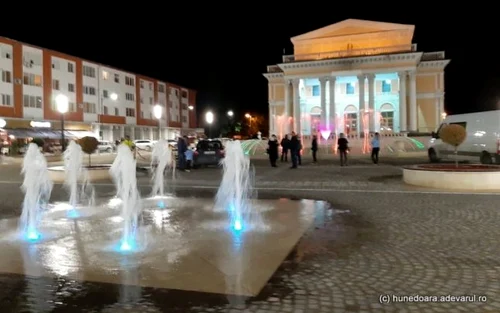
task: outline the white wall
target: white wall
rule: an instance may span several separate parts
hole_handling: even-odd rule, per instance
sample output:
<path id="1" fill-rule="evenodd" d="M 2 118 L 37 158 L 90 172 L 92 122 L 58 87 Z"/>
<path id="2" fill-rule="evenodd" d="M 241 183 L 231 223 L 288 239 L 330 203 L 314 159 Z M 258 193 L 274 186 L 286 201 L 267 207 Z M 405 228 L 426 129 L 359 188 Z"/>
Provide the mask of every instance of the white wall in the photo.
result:
<path id="1" fill-rule="evenodd" d="M 134 74 L 128 73 L 107 67 L 101 66 L 99 70 L 100 72 L 99 76 L 100 98 L 100 105 L 108 107 L 108 115 L 115 115 L 115 108 L 118 109 L 119 116 L 126 116 L 126 109 L 129 108 L 134 110 L 135 116 L 126 117 L 126 124 L 136 124 L 136 119 L 137 115 L 136 108 L 136 94 L 135 85 L 136 83 Z M 126 85 L 125 81 L 126 81 L 125 77 L 133 78 L 134 82 L 133 86 Z M 116 101 L 111 99 L 111 94 L 115 93 L 118 97 Z M 132 100 L 127 100 L 127 93 L 132 95 Z"/>
<path id="2" fill-rule="evenodd" d="M 23 83 L 23 100 L 26 95 L 37 99 L 41 99 L 41 108 L 25 107 L 23 102 L 23 117 L 29 119 L 43 119 L 43 105 L 51 106 L 51 99 L 43 99 L 43 50 L 23 45 L 23 77 L 26 75 L 32 74 L 36 75 L 37 79 L 40 79 L 41 85 L 37 86 L 28 85 Z"/>
<path id="3" fill-rule="evenodd" d="M 82 93 L 83 91 L 83 102 L 94 103 L 96 104 L 96 114 L 84 114 L 84 122 L 98 122 L 98 114 L 102 112 L 102 108 L 100 108 L 99 101 L 98 78 L 97 80 L 98 74 L 98 65 L 88 62 L 82 62 L 83 88 Z M 94 77 L 90 77 L 84 74 L 86 70 L 85 67 L 93 68 L 95 73 Z M 95 88 L 95 93 L 93 94 L 86 93 L 88 88 Z"/>
<path id="4" fill-rule="evenodd" d="M 171 107 L 169 109 L 169 119 L 170 121 L 179 122 L 180 120 L 179 112 L 180 100 L 180 92 L 179 88 L 169 87 L 169 93 L 168 98 L 169 96 L 169 102 L 171 103 Z"/>
<path id="5" fill-rule="evenodd" d="M 167 109 L 167 87 L 166 83 L 158 82 L 158 94 L 157 92 L 158 104 L 162 105 L 163 111 L 163 116 L 161 121 L 161 125 L 165 126 L 167 121 L 168 121 L 169 113 Z"/>
<path id="6" fill-rule="evenodd" d="M 189 90 L 182 87 L 181 92 L 181 98 L 182 114 L 180 118 L 181 118 L 182 126 L 184 128 L 189 128 L 189 112 L 188 108 L 189 104 Z"/>
<path id="7" fill-rule="evenodd" d="M 7 103 L 2 103 L 2 95 L 7 95 L 10 99 L 10 103 L 9 107 L 13 107 L 14 105 L 13 88 L 14 84 L 13 69 L 13 46 L 1 43 L 0 42 L 0 105 L 7 105 Z M 10 82 L 2 82 L 2 73 L 1 71 L 5 71 L 10 73 Z"/>
<path id="8" fill-rule="evenodd" d="M 60 58 L 52 56 L 51 59 L 52 77 L 52 81 L 58 81 L 59 89 L 55 89 L 55 85 L 53 82 L 52 87 L 53 95 L 56 96 L 60 93 L 65 94 L 68 98 L 70 103 L 70 110 L 73 109 L 73 112 L 77 112 L 79 103 L 77 103 L 76 92 L 76 66 L 75 62 Z M 71 66 L 72 72 L 68 71 Z M 72 65 L 68 67 L 68 63 Z"/>

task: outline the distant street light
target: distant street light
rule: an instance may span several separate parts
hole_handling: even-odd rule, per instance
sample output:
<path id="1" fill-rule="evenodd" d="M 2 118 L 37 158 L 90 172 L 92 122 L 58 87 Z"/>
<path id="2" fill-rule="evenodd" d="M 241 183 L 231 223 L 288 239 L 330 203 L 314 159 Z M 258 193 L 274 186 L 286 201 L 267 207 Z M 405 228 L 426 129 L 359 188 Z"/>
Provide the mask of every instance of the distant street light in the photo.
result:
<path id="1" fill-rule="evenodd" d="M 162 113 L 163 109 L 161 105 L 157 104 L 156 104 L 153 109 L 153 112 L 155 117 L 158 121 L 158 140 L 161 140 L 161 123 Z"/>
<path id="2" fill-rule="evenodd" d="M 207 111 L 205 115 L 205 120 L 208 125 L 209 130 L 208 137 L 211 138 L 211 128 L 212 124 L 214 121 L 214 115 L 211 111 Z"/>
<path id="3" fill-rule="evenodd" d="M 194 108 L 194 106 L 190 105 L 188 107 L 189 110 L 193 110 Z"/>
<path id="4" fill-rule="evenodd" d="M 253 117 L 248 113 L 246 113 L 245 116 L 246 118 L 250 119 Z"/>
<path id="5" fill-rule="evenodd" d="M 115 93 L 111 93 L 110 95 L 110 99 L 114 101 L 116 101 L 118 99 L 118 95 Z"/>
<path id="6" fill-rule="evenodd" d="M 63 94 L 59 94 L 55 99 L 57 110 L 61 115 L 61 143 L 62 151 L 64 152 L 66 148 L 65 138 L 64 131 L 64 119 L 65 113 L 67 113 L 69 109 L 69 100 L 67 96 Z"/>
<path id="7" fill-rule="evenodd" d="M 231 110 L 230 109 L 227 113 L 227 114 L 229 117 L 233 117 L 234 116 L 234 112 Z"/>

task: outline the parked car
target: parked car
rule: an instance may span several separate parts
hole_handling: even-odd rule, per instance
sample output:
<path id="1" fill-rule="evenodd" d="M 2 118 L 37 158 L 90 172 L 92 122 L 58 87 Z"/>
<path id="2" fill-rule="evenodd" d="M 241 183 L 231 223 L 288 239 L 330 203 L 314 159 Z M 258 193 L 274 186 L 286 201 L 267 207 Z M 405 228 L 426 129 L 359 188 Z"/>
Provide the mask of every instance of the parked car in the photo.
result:
<path id="1" fill-rule="evenodd" d="M 152 140 L 134 140 L 134 143 L 137 149 L 142 150 L 150 151 L 152 150 L 154 145 L 156 142 Z"/>
<path id="2" fill-rule="evenodd" d="M 99 152 L 105 152 L 110 153 L 114 151 L 115 150 L 115 146 L 112 142 L 108 141 L 99 141 L 98 147 L 97 150 Z"/>
<path id="3" fill-rule="evenodd" d="M 224 146 L 220 140 L 199 140 L 196 146 L 196 149 L 194 153 L 193 164 L 194 167 L 214 165 L 219 165 L 220 161 L 225 157 Z"/>

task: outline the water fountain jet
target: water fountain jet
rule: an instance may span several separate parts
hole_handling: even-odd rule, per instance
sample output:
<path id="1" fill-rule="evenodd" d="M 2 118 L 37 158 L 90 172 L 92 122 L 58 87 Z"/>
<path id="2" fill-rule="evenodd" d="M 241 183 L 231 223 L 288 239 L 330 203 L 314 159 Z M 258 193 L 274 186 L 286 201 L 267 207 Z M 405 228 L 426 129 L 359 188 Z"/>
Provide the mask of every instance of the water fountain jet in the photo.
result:
<path id="1" fill-rule="evenodd" d="M 74 141 L 71 141 L 68 146 L 68 147 L 64 153 L 64 162 L 65 178 L 64 185 L 68 188 L 70 193 L 69 202 L 69 206 L 67 212 L 67 216 L 70 218 L 77 218 L 80 216 L 78 211 L 76 208 L 79 200 L 78 197 L 78 181 L 82 178 L 83 162 L 83 152 L 81 146 Z"/>
<path id="2" fill-rule="evenodd" d="M 151 167 L 153 170 L 153 178 L 152 197 L 159 198 L 157 204 L 158 208 L 163 209 L 167 206 L 164 201 L 165 191 L 165 171 L 171 168 L 173 176 L 175 174 L 174 169 L 174 165 L 175 161 L 173 161 L 172 153 L 166 140 L 160 140 L 154 147 L 152 152 Z"/>
<path id="3" fill-rule="evenodd" d="M 136 169 L 136 161 L 130 148 L 126 144 L 121 144 L 117 150 L 117 155 L 110 169 L 110 173 L 116 186 L 118 195 L 121 200 L 121 216 L 123 220 L 123 227 L 122 236 L 120 243 L 119 250 L 126 252 L 135 250 L 136 246 L 136 239 L 139 216 L 142 210 L 139 192 L 137 188 Z"/>
<path id="4" fill-rule="evenodd" d="M 22 212 L 20 220 L 20 230 L 23 237 L 29 241 L 36 241 L 42 238 L 38 229 L 38 225 L 40 220 L 41 214 L 47 203 L 52 191 L 53 185 L 48 173 L 48 169 L 46 160 L 36 144 L 30 142 L 23 161 L 22 173 L 24 177 L 23 183 L 21 187 L 25 195 L 24 198 Z"/>
<path id="5" fill-rule="evenodd" d="M 227 209 L 231 229 L 237 231 L 242 231 L 248 226 L 250 217 L 251 198 L 253 190 L 252 178 L 249 158 L 245 154 L 240 141 L 231 141 L 226 143 L 225 152 L 225 157 L 221 162 L 223 169 L 223 177 L 216 196 L 216 207 Z"/>

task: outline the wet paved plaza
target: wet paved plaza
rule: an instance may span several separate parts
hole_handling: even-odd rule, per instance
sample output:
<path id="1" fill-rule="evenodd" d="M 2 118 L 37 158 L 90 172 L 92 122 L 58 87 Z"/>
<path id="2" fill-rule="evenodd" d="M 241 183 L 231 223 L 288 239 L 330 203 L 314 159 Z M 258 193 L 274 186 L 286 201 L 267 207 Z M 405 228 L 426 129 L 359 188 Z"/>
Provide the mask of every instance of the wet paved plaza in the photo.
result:
<path id="1" fill-rule="evenodd" d="M 38 278 L 6 273 L 0 275 L 0 312 L 298 312 L 500 312 L 500 253 L 500 208 L 500 196 L 488 194 L 474 195 L 429 192 L 401 185 L 398 165 L 415 161 L 408 159 L 374 166 L 363 160 L 352 162 L 350 167 L 342 168 L 335 165 L 307 165 L 297 170 L 290 170 L 283 166 L 277 169 L 269 169 L 264 162 L 257 162 L 256 184 L 259 189 L 259 197 L 264 199 L 291 198 L 293 202 L 302 199 L 327 200 L 332 205 L 315 207 L 313 224 L 257 296 L 249 298 L 160 288 L 137 287 L 137 273 L 131 270 L 127 279 L 117 283 L 80 282 L 61 275 L 48 278 Z M 219 178 L 217 169 L 202 169 L 188 173 L 181 173 L 172 191 L 183 197 L 212 197 Z M 1 218 L 16 218 L 20 213 L 21 195 L 14 165 L 0 167 L 2 195 Z M 438 296 L 442 295 L 475 295 L 474 302 L 460 302 L 454 301 L 430 302 L 422 296 Z M 400 299 L 391 296 L 420 296 L 420 302 L 404 303 L 381 303 Z M 107 184 L 97 185 L 99 197 L 113 196 L 113 187 Z M 57 186 L 53 193 L 53 201 L 65 201 L 66 193 Z M 138 175 L 142 191 L 147 195 L 149 178 Z"/>

